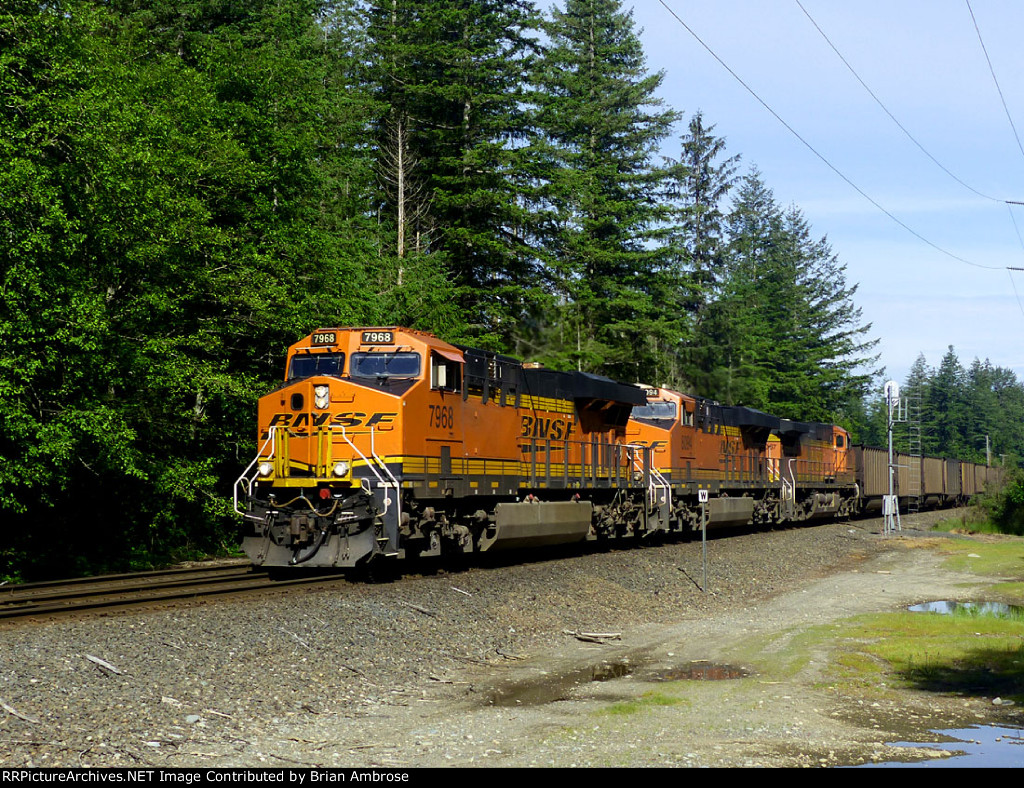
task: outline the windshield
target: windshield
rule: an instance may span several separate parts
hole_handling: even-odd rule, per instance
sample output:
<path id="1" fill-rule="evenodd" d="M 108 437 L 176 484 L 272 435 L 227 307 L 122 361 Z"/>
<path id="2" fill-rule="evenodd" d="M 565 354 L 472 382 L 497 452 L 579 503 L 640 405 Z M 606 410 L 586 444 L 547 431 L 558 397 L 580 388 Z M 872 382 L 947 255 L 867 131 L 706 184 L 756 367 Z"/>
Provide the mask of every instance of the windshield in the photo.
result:
<path id="1" fill-rule="evenodd" d="M 659 402 L 650 402 L 645 406 L 633 408 L 632 413 L 633 417 L 637 418 L 654 419 L 675 419 L 676 415 L 676 403 L 669 401 L 663 401 Z"/>
<path id="2" fill-rule="evenodd" d="M 397 352 L 393 353 L 354 353 L 351 360 L 350 376 L 383 379 L 398 377 L 417 377 L 420 373 L 421 360 L 419 354 L 406 352 Z"/>
<path id="3" fill-rule="evenodd" d="M 296 380 L 321 375 L 341 377 L 344 365 L 345 353 L 324 352 L 309 354 L 295 355 L 290 362 L 287 379 Z"/>

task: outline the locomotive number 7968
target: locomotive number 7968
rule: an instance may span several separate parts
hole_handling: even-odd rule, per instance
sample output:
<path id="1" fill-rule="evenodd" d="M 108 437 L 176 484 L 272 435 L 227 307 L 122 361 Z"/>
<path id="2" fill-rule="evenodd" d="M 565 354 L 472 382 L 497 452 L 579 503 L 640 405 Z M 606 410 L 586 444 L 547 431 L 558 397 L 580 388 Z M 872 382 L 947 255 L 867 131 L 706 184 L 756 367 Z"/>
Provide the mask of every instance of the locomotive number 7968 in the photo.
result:
<path id="1" fill-rule="evenodd" d="M 442 429 L 450 429 L 454 427 L 454 411 L 452 406 L 442 406 L 430 405 L 430 417 L 429 422 L 431 427 L 438 427 Z"/>

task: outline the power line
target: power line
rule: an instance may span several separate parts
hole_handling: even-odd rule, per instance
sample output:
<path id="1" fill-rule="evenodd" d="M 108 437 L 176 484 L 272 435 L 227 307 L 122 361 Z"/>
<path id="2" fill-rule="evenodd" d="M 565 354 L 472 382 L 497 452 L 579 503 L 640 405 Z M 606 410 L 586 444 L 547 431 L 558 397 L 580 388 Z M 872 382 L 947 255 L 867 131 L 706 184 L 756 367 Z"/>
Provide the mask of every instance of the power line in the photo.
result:
<path id="1" fill-rule="evenodd" d="M 1011 205 L 1024 205 L 1022 202 L 993 197 L 976 189 L 964 181 L 945 166 L 922 145 L 902 124 L 860 76 L 808 11 L 800 0 L 794 1 L 826 42 L 871 97 L 905 135 L 933 162 L 942 170 L 953 179 L 973 193 L 985 199 L 1006 204 L 1019 242 L 1024 250 L 1024 241 L 1012 210 Z"/>
<path id="2" fill-rule="evenodd" d="M 1005 266 L 989 266 L 971 261 L 957 255 L 939 246 L 909 226 L 884 207 L 857 185 L 819 152 L 762 99 L 726 62 L 688 26 L 664 0 L 658 1 L 678 23 L 759 103 L 809 150 L 839 177 L 875 207 L 908 232 L 937 251 L 957 261 L 973 267 L 989 270 L 1002 270 Z"/>
<path id="3" fill-rule="evenodd" d="M 1024 248 L 1024 237 L 1022 237 L 1021 232 L 1016 220 L 1010 200 L 1007 202 L 1007 208 L 1017 236 L 1022 248 Z M 1015 205 L 1020 203 L 1011 203 Z"/>
<path id="4" fill-rule="evenodd" d="M 945 166 L 928 151 L 903 125 L 893 114 L 865 82 L 834 44 L 799 0 L 794 0 L 801 10 L 847 68 L 872 98 L 907 137 L 912 142 L 930 159 L 949 176 L 976 195 L 995 202 L 1004 202 L 1004 200 L 986 194 L 976 189 L 964 181 Z"/>
<path id="5" fill-rule="evenodd" d="M 1024 303 L 1021 302 L 1021 299 L 1016 287 L 1013 275 L 1013 271 L 1024 271 L 1024 268 L 1007 267 L 1007 272 L 1011 282 L 1011 286 L 1013 289 L 1018 305 L 1023 315 L 1024 315 Z"/>
<path id="6" fill-rule="evenodd" d="M 1024 250 L 1024 241 L 1012 210 L 1011 205 L 1024 205 L 1022 202 L 997 198 L 983 193 L 968 184 L 946 167 L 921 144 L 901 123 L 871 89 L 839 50 L 817 22 L 810 14 L 800 0 L 795 0 L 797 5 L 847 68 L 872 98 L 890 118 L 903 133 L 930 159 L 949 176 L 973 193 L 985 199 L 1006 204 L 1019 242 Z M 1004 110 L 1006 105 L 1004 100 Z M 984 42 L 982 46 L 984 51 Z"/>
<path id="7" fill-rule="evenodd" d="M 1023 157 L 1024 155 L 1024 145 L 1022 145 L 1020 137 L 1014 124 L 1011 116 L 1004 96 L 995 73 L 994 69 L 969 0 L 965 0 L 981 46 L 985 56 L 991 74 L 1008 120 Z"/>

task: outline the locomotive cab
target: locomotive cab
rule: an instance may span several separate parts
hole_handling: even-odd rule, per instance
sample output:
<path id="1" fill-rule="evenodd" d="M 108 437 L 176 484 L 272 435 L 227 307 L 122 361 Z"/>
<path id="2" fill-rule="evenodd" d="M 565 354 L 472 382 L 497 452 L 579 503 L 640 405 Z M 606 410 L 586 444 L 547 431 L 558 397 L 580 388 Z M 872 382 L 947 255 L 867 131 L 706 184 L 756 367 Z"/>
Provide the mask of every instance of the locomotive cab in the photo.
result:
<path id="1" fill-rule="evenodd" d="M 235 501 L 246 501 L 244 547 L 254 563 L 301 564 L 316 558 L 315 565 L 351 565 L 370 552 L 397 555 L 402 459 L 412 443 L 423 442 L 428 431 L 443 455 L 462 443 L 461 424 L 452 406 L 463 383 L 463 351 L 428 335 L 396 328 L 352 329 L 319 329 L 289 348 L 283 384 L 259 400 L 260 449 L 255 461 L 236 484 Z M 431 415 L 425 425 L 413 419 L 408 430 L 404 416 L 411 401 Z M 319 554 L 332 534 L 334 551 L 329 555 Z"/>

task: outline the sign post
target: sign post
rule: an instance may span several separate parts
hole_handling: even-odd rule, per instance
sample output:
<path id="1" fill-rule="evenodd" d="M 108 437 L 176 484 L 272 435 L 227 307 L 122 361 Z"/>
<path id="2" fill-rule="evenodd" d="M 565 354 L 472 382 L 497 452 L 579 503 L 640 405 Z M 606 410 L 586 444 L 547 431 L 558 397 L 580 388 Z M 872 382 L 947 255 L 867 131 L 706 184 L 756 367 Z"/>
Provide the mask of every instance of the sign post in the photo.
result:
<path id="1" fill-rule="evenodd" d="M 707 531 L 707 505 L 709 497 L 709 493 L 707 489 L 700 489 L 698 492 L 698 500 L 701 505 L 702 556 L 703 568 L 703 585 L 702 589 L 705 594 L 708 592 L 707 573 L 707 541 L 706 537 Z"/>

